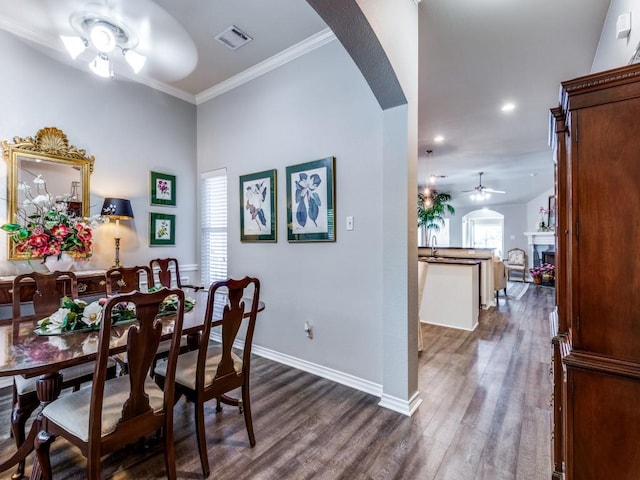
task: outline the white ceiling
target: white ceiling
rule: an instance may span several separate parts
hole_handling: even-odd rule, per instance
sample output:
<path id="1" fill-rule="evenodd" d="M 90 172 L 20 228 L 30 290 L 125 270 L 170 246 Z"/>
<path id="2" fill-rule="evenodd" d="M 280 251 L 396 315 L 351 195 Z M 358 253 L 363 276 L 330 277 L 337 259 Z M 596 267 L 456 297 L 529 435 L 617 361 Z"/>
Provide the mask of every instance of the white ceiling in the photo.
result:
<path id="1" fill-rule="evenodd" d="M 447 175 L 436 188 L 452 193 L 457 207 L 469 204 L 468 196 L 459 192 L 476 186 L 479 170 L 484 172 L 483 185 L 508 192 L 504 195 L 494 195 L 489 203 L 523 203 L 552 187 L 553 179 L 551 153 L 547 145 L 549 108 L 556 105 L 560 81 L 589 73 L 610 0 L 435 0 L 423 0 L 419 5 L 420 19 L 419 183 L 423 185 L 428 174 Z M 140 37 L 139 51 L 150 56 L 140 76 L 136 78 L 121 59 L 113 64 L 116 78 L 138 81 L 194 102 L 212 88 L 300 42 L 324 31 L 327 25 L 304 0 L 182 0 L 178 2 L 173 0 L 22 0 L 0 3 L 0 28 L 16 34 L 50 56 L 78 68 L 86 68 L 86 62 L 71 62 L 58 37 L 62 29 L 71 34 L 68 19 L 72 12 L 83 10 L 111 11 Z M 235 52 L 215 41 L 214 36 L 233 24 L 255 39 Z M 502 113 L 499 106 L 506 101 L 515 102 L 516 108 L 509 116 Z M 445 136 L 444 144 L 434 144 L 433 138 L 437 133 Z"/>

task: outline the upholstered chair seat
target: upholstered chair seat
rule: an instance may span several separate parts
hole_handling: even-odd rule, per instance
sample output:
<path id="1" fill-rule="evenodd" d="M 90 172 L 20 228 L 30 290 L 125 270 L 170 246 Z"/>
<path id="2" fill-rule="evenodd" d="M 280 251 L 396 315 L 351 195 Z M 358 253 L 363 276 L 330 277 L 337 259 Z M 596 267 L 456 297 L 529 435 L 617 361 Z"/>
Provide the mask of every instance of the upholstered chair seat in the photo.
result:
<path id="1" fill-rule="evenodd" d="M 70 433 L 84 442 L 89 442 L 89 425 L 92 388 L 88 387 L 61 397 L 44 408 L 42 414 Z M 102 415 L 101 436 L 103 437 L 114 432 L 122 416 L 123 403 L 130 397 L 130 382 L 128 376 L 122 376 L 106 382 L 104 389 L 104 402 L 102 406 Z M 154 413 L 162 410 L 164 393 L 148 376 L 144 388 L 149 398 L 150 407 Z"/>
<path id="2" fill-rule="evenodd" d="M 196 374 L 198 355 L 198 351 L 194 350 L 180 355 L 177 362 L 175 382 L 188 388 L 195 390 Z M 209 346 L 207 350 L 207 355 L 204 374 L 204 387 L 208 386 L 212 384 L 216 374 L 218 366 L 222 358 L 222 346 L 214 342 L 209 342 Z M 233 352 L 230 353 L 234 363 L 234 369 L 238 374 L 242 374 L 242 369 L 243 363 L 241 358 Z M 160 361 L 156 366 L 155 373 L 163 377 L 166 376 L 166 361 Z"/>

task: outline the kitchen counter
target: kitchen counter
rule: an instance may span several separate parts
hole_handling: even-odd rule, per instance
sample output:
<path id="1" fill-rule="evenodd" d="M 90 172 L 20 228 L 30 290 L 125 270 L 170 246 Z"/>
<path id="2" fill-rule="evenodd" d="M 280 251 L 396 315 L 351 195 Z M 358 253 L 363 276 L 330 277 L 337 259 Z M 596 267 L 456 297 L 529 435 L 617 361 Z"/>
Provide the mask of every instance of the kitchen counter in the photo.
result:
<path id="1" fill-rule="evenodd" d="M 420 257 L 418 261 L 428 263 L 424 290 L 419 311 L 420 321 L 443 326 L 467 330 L 474 330 L 478 323 L 481 298 L 480 285 L 480 272 L 481 260 L 439 257 Z"/>

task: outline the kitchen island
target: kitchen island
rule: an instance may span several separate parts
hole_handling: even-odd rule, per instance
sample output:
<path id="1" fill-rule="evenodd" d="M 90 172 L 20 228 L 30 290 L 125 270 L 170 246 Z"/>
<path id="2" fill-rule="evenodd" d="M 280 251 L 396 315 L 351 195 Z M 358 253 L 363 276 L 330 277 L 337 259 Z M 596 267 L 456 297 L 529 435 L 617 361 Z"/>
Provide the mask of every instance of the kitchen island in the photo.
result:
<path id="1" fill-rule="evenodd" d="M 481 260 L 469 258 L 419 257 L 419 262 L 426 262 L 428 266 L 423 295 L 420 303 L 419 316 L 421 322 L 467 330 L 474 330 L 478 323 L 480 305 L 481 301 L 480 282 L 480 272 Z"/>
<path id="2" fill-rule="evenodd" d="M 489 248 L 478 248 L 444 247 L 433 249 L 429 247 L 418 247 L 418 258 L 429 257 L 453 259 L 467 259 L 478 260 L 481 262 L 479 284 L 481 300 L 480 307 L 485 310 L 491 307 L 496 306 L 495 297 L 493 273 L 493 263 L 494 250 Z"/>

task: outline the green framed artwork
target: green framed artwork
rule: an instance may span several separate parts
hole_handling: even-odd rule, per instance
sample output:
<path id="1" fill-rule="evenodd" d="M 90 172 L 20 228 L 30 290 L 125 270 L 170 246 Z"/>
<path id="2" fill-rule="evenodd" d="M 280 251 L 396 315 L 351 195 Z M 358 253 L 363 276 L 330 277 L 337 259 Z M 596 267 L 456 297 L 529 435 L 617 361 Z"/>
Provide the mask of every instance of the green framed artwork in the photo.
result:
<path id="1" fill-rule="evenodd" d="M 332 242 L 336 240 L 335 227 L 335 157 L 328 157 L 323 159 L 287 167 L 286 169 L 288 242 Z"/>
<path id="2" fill-rule="evenodd" d="M 150 246 L 175 246 L 175 221 L 176 215 L 170 214 L 152 213 L 150 215 L 149 233 L 150 235 L 149 242 Z"/>
<path id="3" fill-rule="evenodd" d="M 241 242 L 277 242 L 277 228 L 276 219 L 277 215 L 276 198 L 276 181 L 277 173 L 275 169 L 246 175 L 239 176 L 240 221 Z"/>
<path id="4" fill-rule="evenodd" d="M 176 176 L 174 175 L 151 171 L 150 174 L 150 205 L 167 206 L 176 206 Z"/>

